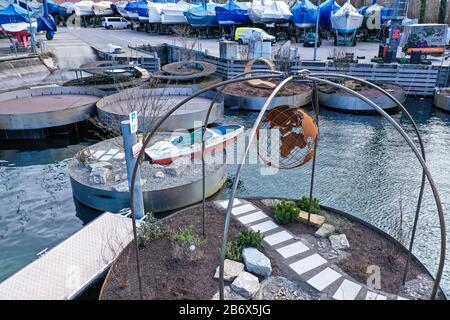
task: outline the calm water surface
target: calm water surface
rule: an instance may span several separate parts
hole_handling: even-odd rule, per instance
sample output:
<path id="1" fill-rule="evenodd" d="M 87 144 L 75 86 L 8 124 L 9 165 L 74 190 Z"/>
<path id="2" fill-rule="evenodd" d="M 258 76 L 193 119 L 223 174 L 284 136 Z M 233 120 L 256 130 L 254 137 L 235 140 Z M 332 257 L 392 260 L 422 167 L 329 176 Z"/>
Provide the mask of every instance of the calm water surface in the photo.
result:
<path id="1" fill-rule="evenodd" d="M 323 204 L 343 210 L 361 218 L 379 227 L 393 235 L 397 235 L 401 206 L 407 230 L 411 226 L 421 177 L 420 165 L 401 137 L 386 121 L 379 117 L 346 115 L 322 109 L 320 120 L 321 134 L 317 162 L 315 194 Z M 74 201 L 66 168 L 69 158 L 89 143 L 80 143 L 58 148 L 47 148 L 39 151 L 0 150 L 0 281 L 7 277 L 34 259 L 37 252 L 57 244 L 78 230 L 96 215 L 92 211 Z M 431 108 L 431 100 L 408 100 L 407 106 L 417 122 L 426 146 L 429 165 L 439 189 L 450 231 L 450 116 Z M 310 174 L 310 164 L 300 168 L 280 171 L 274 175 L 260 176 L 260 165 L 247 165 L 243 172 L 238 196 L 276 196 L 297 198 L 308 193 Z M 436 269 L 439 250 L 439 230 L 437 214 L 431 192 L 427 187 L 425 195 L 416 243 L 415 252 L 433 273 Z M 239 123 L 251 127 L 257 113 L 226 111 L 226 122 Z M 443 286 L 450 294 L 450 258 L 447 263 Z M 412 136 L 413 132 L 404 116 L 397 113 L 395 117 Z M 219 196 L 225 197 L 229 190 L 225 189 L 220 192 Z M 236 166 L 230 166 L 230 175 L 234 174 Z"/>

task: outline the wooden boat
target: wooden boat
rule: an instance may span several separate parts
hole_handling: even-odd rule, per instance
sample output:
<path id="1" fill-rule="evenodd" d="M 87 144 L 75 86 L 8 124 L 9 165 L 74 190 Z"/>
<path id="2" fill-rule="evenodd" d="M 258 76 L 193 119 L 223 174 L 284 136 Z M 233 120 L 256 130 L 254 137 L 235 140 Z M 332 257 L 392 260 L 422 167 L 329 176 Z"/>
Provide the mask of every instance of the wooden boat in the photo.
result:
<path id="1" fill-rule="evenodd" d="M 178 135 L 166 140 L 159 141 L 144 150 L 151 163 L 165 165 L 172 163 L 177 158 L 190 156 L 191 159 L 201 155 L 202 147 L 202 129 L 200 128 L 191 133 Z M 209 152 L 223 148 L 227 145 L 233 143 L 244 130 L 243 126 L 237 125 L 224 125 L 206 129 L 205 133 L 206 137 L 205 144 L 205 152 Z"/>

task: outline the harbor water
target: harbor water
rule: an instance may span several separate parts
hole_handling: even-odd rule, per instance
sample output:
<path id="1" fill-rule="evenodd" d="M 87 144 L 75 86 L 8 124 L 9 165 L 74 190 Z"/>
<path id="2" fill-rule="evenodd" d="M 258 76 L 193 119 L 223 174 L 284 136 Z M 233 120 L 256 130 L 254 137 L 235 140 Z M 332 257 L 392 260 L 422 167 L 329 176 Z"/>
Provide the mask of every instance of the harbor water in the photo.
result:
<path id="1" fill-rule="evenodd" d="M 314 193 L 322 204 L 345 211 L 369 222 L 395 236 L 399 237 L 399 225 L 402 218 L 404 226 L 402 238 L 406 239 L 412 223 L 421 179 L 421 166 L 403 139 L 387 121 L 379 117 L 344 114 L 322 109 L 320 113 L 320 140 L 318 148 Z M 43 146 L 32 151 L 23 145 L 19 150 L 2 146 L 0 153 L 0 282 L 37 257 L 36 254 L 46 248 L 51 248 L 81 228 L 98 214 L 75 201 L 72 195 L 67 168 L 68 162 L 76 152 L 87 146 L 88 142 L 76 142 L 67 146 Z M 450 116 L 431 107 L 431 99 L 408 99 L 407 107 L 417 122 L 425 143 L 430 169 L 437 184 L 447 218 L 450 210 Z M 243 171 L 238 196 L 286 197 L 297 198 L 308 193 L 311 169 L 311 163 L 299 168 L 279 171 L 273 175 L 260 175 L 261 165 L 246 165 Z M 427 186 L 423 203 L 414 252 L 434 274 L 437 267 L 439 248 L 439 227 L 436 207 L 429 187 Z M 252 126 L 258 113 L 226 110 L 224 122 L 242 124 L 248 128 Z M 450 295 L 450 259 L 447 259 L 442 287 Z M 396 118 L 413 138 L 415 133 L 404 115 L 396 114 Z M 226 197 L 230 189 L 224 188 L 217 197 Z M 229 168 L 230 177 L 234 174 L 236 166 L 232 164 Z M 450 218 L 447 219 L 448 230 L 450 230 Z"/>

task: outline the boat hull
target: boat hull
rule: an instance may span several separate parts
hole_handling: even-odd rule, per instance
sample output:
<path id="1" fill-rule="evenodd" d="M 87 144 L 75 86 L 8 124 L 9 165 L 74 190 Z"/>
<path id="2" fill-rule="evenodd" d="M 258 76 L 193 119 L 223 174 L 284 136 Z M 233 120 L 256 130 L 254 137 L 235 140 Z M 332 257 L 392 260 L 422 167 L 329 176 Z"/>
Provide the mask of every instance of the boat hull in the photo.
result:
<path id="1" fill-rule="evenodd" d="M 445 89 L 437 89 L 434 96 L 433 101 L 433 105 L 437 108 L 447 113 L 450 113 L 450 92 L 445 92 Z"/>

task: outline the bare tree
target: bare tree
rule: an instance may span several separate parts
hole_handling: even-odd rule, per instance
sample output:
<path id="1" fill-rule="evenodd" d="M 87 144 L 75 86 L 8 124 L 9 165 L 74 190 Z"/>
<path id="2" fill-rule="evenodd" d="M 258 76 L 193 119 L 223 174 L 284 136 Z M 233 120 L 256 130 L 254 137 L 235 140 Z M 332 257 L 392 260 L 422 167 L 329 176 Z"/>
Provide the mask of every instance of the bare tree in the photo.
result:
<path id="1" fill-rule="evenodd" d="M 176 45 L 180 47 L 179 54 L 179 61 L 190 61 L 195 60 L 197 51 L 196 48 L 198 44 L 197 38 L 192 38 L 193 30 L 190 25 L 174 25 L 171 29 L 175 37 L 175 41 Z"/>

